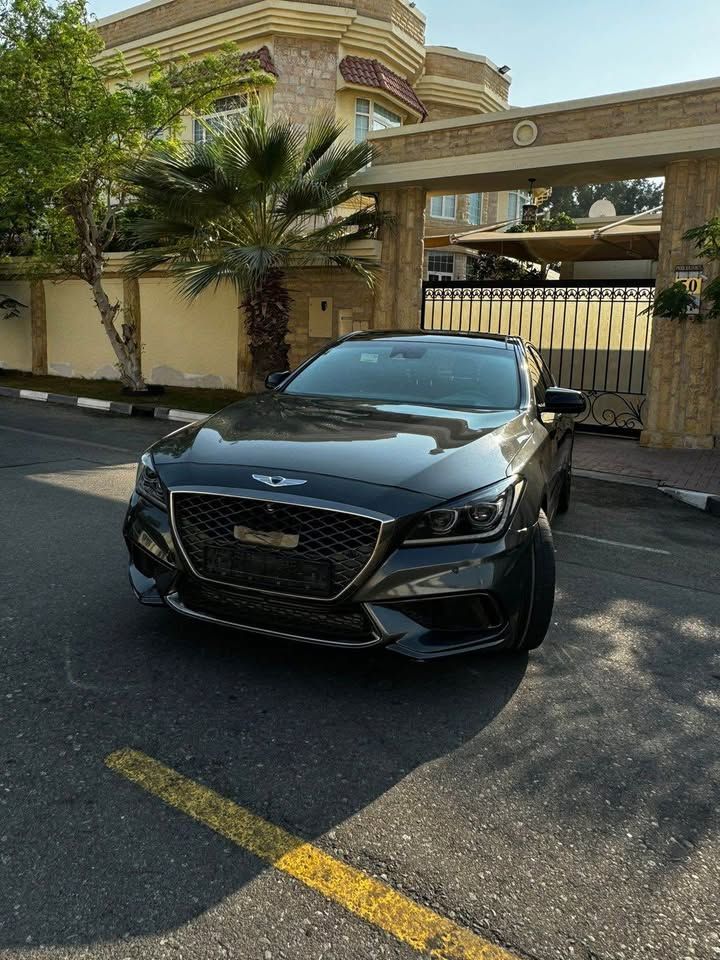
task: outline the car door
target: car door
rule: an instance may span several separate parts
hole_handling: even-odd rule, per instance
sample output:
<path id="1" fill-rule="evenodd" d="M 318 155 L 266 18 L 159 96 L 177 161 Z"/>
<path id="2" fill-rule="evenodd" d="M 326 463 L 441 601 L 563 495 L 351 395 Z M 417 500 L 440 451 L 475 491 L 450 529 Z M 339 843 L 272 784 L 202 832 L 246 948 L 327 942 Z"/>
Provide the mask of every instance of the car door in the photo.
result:
<path id="1" fill-rule="evenodd" d="M 564 430 L 563 417 L 556 414 L 547 414 L 542 412 L 546 390 L 555 384 L 553 377 L 537 351 L 531 344 L 526 344 L 526 352 L 528 360 L 528 367 L 537 405 L 539 421 L 548 434 L 549 444 L 548 443 L 549 454 L 546 469 L 548 488 L 549 510 L 551 517 L 555 512 L 563 475 L 563 455 L 562 450 Z"/>
<path id="2" fill-rule="evenodd" d="M 552 438 L 553 462 L 552 472 L 553 476 L 551 495 L 554 509 L 561 488 L 565 473 L 571 466 L 574 435 L 574 421 L 572 417 L 558 414 L 549 414 L 541 413 L 540 419 Z M 539 379 L 539 391 L 543 398 L 547 389 L 556 386 L 556 382 L 543 358 L 532 344 L 528 344 L 527 348 L 531 367 L 531 377 L 533 369 Z"/>

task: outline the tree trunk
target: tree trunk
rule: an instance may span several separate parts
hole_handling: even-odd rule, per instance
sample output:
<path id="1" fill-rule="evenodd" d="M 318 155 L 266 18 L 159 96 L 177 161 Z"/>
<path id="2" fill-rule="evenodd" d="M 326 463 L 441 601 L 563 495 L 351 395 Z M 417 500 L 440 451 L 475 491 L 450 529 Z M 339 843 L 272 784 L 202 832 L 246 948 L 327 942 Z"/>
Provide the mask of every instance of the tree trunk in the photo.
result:
<path id="1" fill-rule="evenodd" d="M 252 390 L 257 391 L 263 390 L 267 373 L 288 370 L 288 348 L 287 339 L 291 300 L 287 290 L 283 273 L 274 269 L 265 279 L 261 286 L 243 301 L 243 306 L 251 356 L 251 374 Z"/>
<path id="2" fill-rule="evenodd" d="M 137 331 L 133 323 L 121 323 L 119 330 L 116 321 L 122 308 L 118 301 L 111 302 L 104 287 L 103 280 L 105 267 L 104 256 L 105 247 L 115 232 L 106 224 L 99 227 L 96 221 L 92 201 L 92 192 L 67 197 L 67 210 L 74 223 L 79 243 L 76 273 L 91 287 L 102 324 L 115 354 L 121 382 L 134 391 L 142 391 L 146 389 L 141 367 L 141 345 L 138 341 Z"/>
<path id="3" fill-rule="evenodd" d="M 120 302 L 111 303 L 102 283 L 102 271 L 91 284 L 95 301 L 105 330 L 117 359 L 117 365 L 122 383 L 134 391 L 144 391 L 146 387 L 141 370 L 141 348 L 138 342 L 134 325 L 123 323 L 119 332 L 115 322 L 121 310 Z"/>

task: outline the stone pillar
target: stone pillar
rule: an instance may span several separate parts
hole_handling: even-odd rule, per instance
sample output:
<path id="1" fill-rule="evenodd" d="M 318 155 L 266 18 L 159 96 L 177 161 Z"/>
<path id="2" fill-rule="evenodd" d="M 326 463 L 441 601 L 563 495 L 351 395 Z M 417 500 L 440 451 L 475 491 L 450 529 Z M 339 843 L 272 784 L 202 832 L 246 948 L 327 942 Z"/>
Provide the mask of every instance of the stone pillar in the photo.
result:
<path id="1" fill-rule="evenodd" d="M 42 279 L 31 280 L 30 289 L 31 348 L 32 374 L 43 375 L 48 374 L 48 352 L 46 306 L 44 283 Z"/>
<path id="2" fill-rule="evenodd" d="M 696 323 L 690 318 L 680 322 L 659 317 L 654 319 L 648 373 L 648 395 L 646 425 L 641 438 L 641 445 L 653 447 L 681 447 L 712 448 L 720 429 L 720 400 L 717 395 L 720 382 L 720 321 L 704 319 Z M 682 239 L 683 233 L 717 215 L 720 207 L 720 159 L 699 159 L 673 161 L 667 166 L 660 243 L 657 283 L 658 291 L 673 283 L 677 265 L 701 263 L 692 244 Z M 718 264 L 704 263 L 706 273 L 711 279 L 718 274 Z"/>
<path id="3" fill-rule="evenodd" d="M 373 329 L 418 329 L 420 322 L 426 194 L 424 188 L 414 187 L 385 190 L 377 196 L 380 209 L 393 215 L 396 224 L 382 229 L 382 245 L 381 272 L 376 281 L 373 320 Z"/>
<path id="4" fill-rule="evenodd" d="M 497 192 L 493 192 L 486 195 L 486 217 L 484 222 L 492 224 L 504 219 L 507 211 L 501 216 L 499 216 L 499 195 Z"/>

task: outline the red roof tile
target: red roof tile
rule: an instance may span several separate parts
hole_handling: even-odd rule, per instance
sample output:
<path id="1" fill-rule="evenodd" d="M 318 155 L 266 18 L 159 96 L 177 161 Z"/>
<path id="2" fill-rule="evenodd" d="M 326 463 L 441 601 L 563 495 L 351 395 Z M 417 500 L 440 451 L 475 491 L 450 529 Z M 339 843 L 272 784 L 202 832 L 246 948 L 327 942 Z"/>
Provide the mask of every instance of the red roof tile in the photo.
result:
<path id="1" fill-rule="evenodd" d="M 274 63 L 269 49 L 266 45 L 257 50 L 244 53 L 240 59 L 241 64 L 245 64 L 251 61 L 255 61 L 259 63 L 261 69 L 265 72 L 271 74 L 277 78 L 279 75 Z"/>
<path id="2" fill-rule="evenodd" d="M 352 56 L 346 56 L 340 63 L 339 68 L 342 76 L 346 82 L 373 88 L 382 89 L 405 104 L 412 110 L 421 115 L 423 121 L 427 116 L 427 110 L 407 80 L 392 71 L 377 60 Z"/>

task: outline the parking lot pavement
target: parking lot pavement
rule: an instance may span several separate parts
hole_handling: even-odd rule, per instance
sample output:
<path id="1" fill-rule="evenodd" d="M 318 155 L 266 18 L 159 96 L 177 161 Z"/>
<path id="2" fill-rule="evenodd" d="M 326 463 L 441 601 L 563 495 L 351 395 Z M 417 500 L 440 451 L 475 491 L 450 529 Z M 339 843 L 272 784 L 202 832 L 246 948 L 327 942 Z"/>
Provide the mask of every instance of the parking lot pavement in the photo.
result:
<path id="1" fill-rule="evenodd" d="M 127 586 L 120 526 L 137 456 L 164 426 L 6 401 L 0 407 L 0 544 L 0 954 L 1 960 L 79 958 L 406 958 L 419 956 L 409 943 L 262 857 L 262 849 L 233 842 L 210 822 L 122 774 L 111 757 L 143 755 L 287 834 L 484 941 L 539 960 L 717 959 L 720 870 L 717 731 L 720 711 L 720 521 L 645 489 L 588 481 L 576 482 L 573 508 L 556 525 L 558 599 L 551 633 L 543 649 L 527 658 L 473 657 L 419 665 L 385 653 L 358 654 L 286 644 L 210 628 L 136 605 Z"/>

